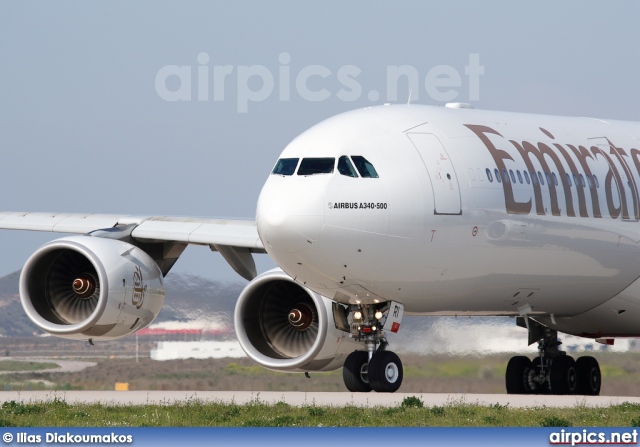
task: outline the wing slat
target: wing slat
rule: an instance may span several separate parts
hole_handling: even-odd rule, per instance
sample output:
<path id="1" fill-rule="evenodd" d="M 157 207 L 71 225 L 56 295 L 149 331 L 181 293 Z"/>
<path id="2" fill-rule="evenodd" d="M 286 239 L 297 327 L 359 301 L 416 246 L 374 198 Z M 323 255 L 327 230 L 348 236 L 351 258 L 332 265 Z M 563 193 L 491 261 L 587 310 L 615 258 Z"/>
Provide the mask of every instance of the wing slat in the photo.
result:
<path id="1" fill-rule="evenodd" d="M 202 245 L 220 245 L 247 248 L 254 252 L 264 252 L 264 247 L 259 238 L 255 221 L 243 220 L 215 219 L 183 217 L 169 217 L 163 216 L 157 217 L 103 214 L 37 213 L 21 212 L 0 212 L 0 229 L 8 229 L 83 234 L 100 229 L 111 228 L 117 225 L 123 225 L 136 224 L 131 237 L 152 241 L 168 241 Z"/>

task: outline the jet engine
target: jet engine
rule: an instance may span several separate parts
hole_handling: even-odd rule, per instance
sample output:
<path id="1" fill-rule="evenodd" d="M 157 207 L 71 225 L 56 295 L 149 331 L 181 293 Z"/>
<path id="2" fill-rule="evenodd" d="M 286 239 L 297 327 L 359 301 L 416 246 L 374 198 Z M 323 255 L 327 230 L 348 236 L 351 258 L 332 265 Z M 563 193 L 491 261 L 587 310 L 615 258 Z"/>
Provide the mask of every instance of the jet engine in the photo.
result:
<path id="1" fill-rule="evenodd" d="M 154 260 L 142 250 L 128 243 L 118 240 L 87 236 L 74 236 L 55 240 L 42 246 L 27 260 L 20 277 L 20 296 L 23 307 L 31 320 L 43 331 L 64 338 L 87 340 L 113 340 L 132 333 L 150 324 L 158 314 L 164 302 L 164 289 L 161 270 Z"/>
<path id="2" fill-rule="evenodd" d="M 249 283 L 241 293 L 236 305 L 234 318 L 236 334 L 243 349 L 250 358 L 266 368 L 278 371 L 328 371 L 342 367 L 347 355 L 362 346 L 349 338 L 349 334 L 336 329 L 332 307 L 332 301 L 298 284 L 280 269 L 274 269 L 257 277 Z"/>

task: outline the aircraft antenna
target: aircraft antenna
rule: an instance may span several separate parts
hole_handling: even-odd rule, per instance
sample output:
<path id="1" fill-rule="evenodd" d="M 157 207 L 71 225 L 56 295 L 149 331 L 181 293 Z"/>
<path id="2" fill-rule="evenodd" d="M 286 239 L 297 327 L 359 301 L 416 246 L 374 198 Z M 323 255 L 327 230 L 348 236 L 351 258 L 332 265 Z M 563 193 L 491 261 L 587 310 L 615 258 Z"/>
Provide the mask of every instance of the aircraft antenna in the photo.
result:
<path id="1" fill-rule="evenodd" d="M 410 89 L 409 96 L 408 100 L 407 105 L 410 105 L 411 101 L 412 91 L 412 89 Z"/>

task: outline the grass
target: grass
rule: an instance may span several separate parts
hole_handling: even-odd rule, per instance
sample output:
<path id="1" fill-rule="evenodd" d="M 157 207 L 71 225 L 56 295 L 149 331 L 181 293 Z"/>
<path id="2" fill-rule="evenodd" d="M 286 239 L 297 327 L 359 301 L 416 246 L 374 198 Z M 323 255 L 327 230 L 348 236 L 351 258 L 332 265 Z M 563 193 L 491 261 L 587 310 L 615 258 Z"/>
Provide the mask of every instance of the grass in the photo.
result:
<path id="1" fill-rule="evenodd" d="M 59 364 L 51 362 L 35 362 L 29 361 L 7 360 L 2 360 L 0 363 L 0 371 L 39 371 L 47 369 L 53 369 L 60 368 Z"/>
<path id="2" fill-rule="evenodd" d="M 505 427 L 638 426 L 640 422 L 640 404 L 624 403 L 607 407 L 593 408 L 579 405 L 571 408 L 510 408 L 505 405 L 480 406 L 461 402 L 451 402 L 443 406 L 426 407 L 418 397 L 407 397 L 398 407 L 364 407 L 356 406 L 334 407 L 323 407 L 312 405 L 297 407 L 281 402 L 273 405 L 267 405 L 257 399 L 245 405 L 209 403 L 194 399 L 179 403 L 168 403 L 164 405 L 122 406 L 117 405 L 85 404 L 72 405 L 59 398 L 40 402 L 5 402 L 0 408 L 0 426 L 42 427 L 47 426 L 101 427 L 156 427 L 173 426 L 196 427 L 208 426 L 223 427 L 374 427 L 421 427 L 426 426 L 481 427 L 494 426 Z"/>

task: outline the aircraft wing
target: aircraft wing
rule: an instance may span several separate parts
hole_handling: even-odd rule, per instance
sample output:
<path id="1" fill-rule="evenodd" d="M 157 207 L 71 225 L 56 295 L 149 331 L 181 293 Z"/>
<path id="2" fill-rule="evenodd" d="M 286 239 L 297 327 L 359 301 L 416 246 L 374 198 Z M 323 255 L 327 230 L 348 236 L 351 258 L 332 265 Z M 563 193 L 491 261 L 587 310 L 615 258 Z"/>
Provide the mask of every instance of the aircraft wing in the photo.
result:
<path id="1" fill-rule="evenodd" d="M 0 229 L 8 229 L 83 234 L 98 230 L 110 229 L 119 226 L 131 226 L 131 238 L 144 242 L 171 242 L 182 244 L 208 245 L 213 250 L 219 251 L 223 256 L 240 275 L 248 279 L 255 277 L 255 267 L 250 253 L 265 253 L 264 247 L 259 238 L 255 221 L 182 217 L 167 217 L 97 214 L 38 213 L 22 212 L 0 212 Z"/>

